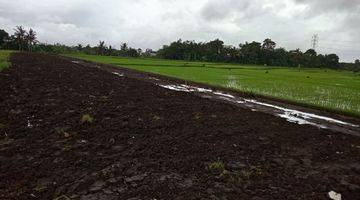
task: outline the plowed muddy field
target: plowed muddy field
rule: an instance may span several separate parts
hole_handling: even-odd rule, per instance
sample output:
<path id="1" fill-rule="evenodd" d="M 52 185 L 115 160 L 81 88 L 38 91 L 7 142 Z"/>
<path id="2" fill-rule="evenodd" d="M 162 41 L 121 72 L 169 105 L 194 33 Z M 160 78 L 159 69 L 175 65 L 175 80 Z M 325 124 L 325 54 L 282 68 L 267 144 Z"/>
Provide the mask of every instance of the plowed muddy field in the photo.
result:
<path id="1" fill-rule="evenodd" d="M 18 53 L 11 56 L 12 66 L 0 73 L 0 199 L 132 199 L 230 199 L 330 199 L 328 194 L 341 194 L 343 199 L 360 199 L 360 137 L 356 136 L 356 129 L 350 134 L 307 124 L 292 123 L 286 119 L 211 98 L 206 98 L 187 92 L 171 90 L 148 81 L 148 75 L 137 72 L 119 69 L 114 73 L 107 67 L 89 63 L 84 64 L 65 58 L 47 55 Z M 358 119 L 352 119 L 351 123 L 357 124 Z M 160 81 L 162 76 L 151 77 Z"/>

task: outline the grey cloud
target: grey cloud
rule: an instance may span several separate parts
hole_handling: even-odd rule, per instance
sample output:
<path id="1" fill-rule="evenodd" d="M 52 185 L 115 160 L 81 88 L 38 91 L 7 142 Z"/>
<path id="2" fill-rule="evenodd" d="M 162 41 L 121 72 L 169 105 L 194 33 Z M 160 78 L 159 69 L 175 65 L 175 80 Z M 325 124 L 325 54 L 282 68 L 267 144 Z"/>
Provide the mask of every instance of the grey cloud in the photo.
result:
<path id="1" fill-rule="evenodd" d="M 220 0 L 218 1 L 209 1 L 202 9 L 201 13 L 202 17 L 206 20 L 212 21 L 213 20 L 222 20 L 234 14 L 243 14 L 247 13 L 250 3 L 247 1 L 227 0 Z"/>
<path id="2" fill-rule="evenodd" d="M 358 25 L 360 19 L 359 0 L 229 0 L 101 0 L 58 0 L 54 1 L 42 0 L 0 0 L 0 26 L 11 33 L 15 25 L 22 25 L 28 28 L 32 27 L 36 29 L 40 41 L 52 43 L 57 42 L 73 45 L 78 43 L 95 45 L 100 40 L 105 40 L 107 44 L 119 47 L 121 42 L 126 42 L 135 47 L 157 49 L 163 45 L 180 38 L 187 40 L 207 41 L 217 38 L 223 39 L 225 43 L 236 46 L 242 42 L 255 40 L 260 41 L 268 37 L 272 38 L 281 46 L 289 49 L 298 48 L 305 50 L 310 47 L 310 41 L 312 34 L 316 33 L 320 34 L 320 44 L 325 47 L 317 50 L 322 53 L 336 52 L 344 60 L 351 61 L 360 56 L 341 46 L 347 46 L 360 50 L 358 46 L 360 29 Z M 346 45 L 337 46 L 328 41 L 347 41 Z"/>
<path id="3" fill-rule="evenodd" d="M 319 13 L 326 12 L 334 10 L 343 11 L 343 10 L 348 11 L 352 11 L 359 10 L 360 2 L 359 0 L 295 0 L 296 3 L 304 4 L 310 6 L 311 10 L 315 13 Z"/>

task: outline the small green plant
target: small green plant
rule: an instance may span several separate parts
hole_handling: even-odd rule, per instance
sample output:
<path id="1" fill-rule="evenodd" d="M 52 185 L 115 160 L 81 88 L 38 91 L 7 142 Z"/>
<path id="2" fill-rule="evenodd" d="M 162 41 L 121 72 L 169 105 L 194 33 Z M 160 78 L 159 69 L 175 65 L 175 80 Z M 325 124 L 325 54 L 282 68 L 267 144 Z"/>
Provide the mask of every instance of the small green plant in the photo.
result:
<path id="1" fill-rule="evenodd" d="M 64 151 L 70 151 L 72 147 L 70 144 L 65 144 L 62 149 Z"/>
<path id="2" fill-rule="evenodd" d="M 222 172 L 225 170 L 225 165 L 224 163 L 220 161 L 217 161 L 209 164 L 209 169 L 213 171 Z"/>
<path id="3" fill-rule="evenodd" d="M 81 119 L 81 122 L 84 123 L 93 123 L 94 119 L 90 114 L 84 114 Z"/>
<path id="4" fill-rule="evenodd" d="M 109 97 L 107 96 L 101 96 L 100 99 L 100 101 L 104 102 L 108 101 Z"/>
<path id="5" fill-rule="evenodd" d="M 263 173 L 261 169 L 256 167 L 254 167 L 248 170 L 243 170 L 239 173 L 241 173 L 241 177 L 245 180 L 251 180 L 249 179 L 254 180 L 261 179 L 263 177 Z"/>

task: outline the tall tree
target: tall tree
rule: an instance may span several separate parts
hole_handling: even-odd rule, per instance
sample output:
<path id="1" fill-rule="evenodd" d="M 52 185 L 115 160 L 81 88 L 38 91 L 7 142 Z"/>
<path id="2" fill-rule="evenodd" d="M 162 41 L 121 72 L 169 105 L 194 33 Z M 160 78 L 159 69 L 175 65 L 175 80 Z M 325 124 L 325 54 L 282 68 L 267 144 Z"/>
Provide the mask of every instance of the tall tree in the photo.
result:
<path id="1" fill-rule="evenodd" d="M 264 40 L 262 46 L 262 52 L 263 62 L 268 65 L 272 65 L 273 63 L 274 57 L 273 53 L 275 49 L 276 45 L 276 43 L 270 39 L 268 38 Z"/>
<path id="2" fill-rule="evenodd" d="M 99 41 L 98 50 L 98 54 L 100 55 L 104 55 L 104 53 L 106 49 L 105 45 L 105 41 Z"/>
<path id="3" fill-rule="evenodd" d="M 244 44 L 240 44 L 241 60 L 244 64 L 260 64 L 261 45 L 261 43 L 253 41 L 254 42 L 249 43 L 247 42 Z"/>
<path id="4" fill-rule="evenodd" d="M 127 52 L 126 51 L 128 50 L 128 46 L 127 43 L 123 43 L 122 45 L 121 43 L 121 51 Z"/>
<path id="5" fill-rule="evenodd" d="M 15 36 L 19 50 L 19 51 L 23 51 L 24 49 L 24 47 L 26 43 L 26 35 L 27 33 L 25 29 L 21 26 L 17 26 L 14 30 L 15 30 L 14 36 Z"/>
<path id="6" fill-rule="evenodd" d="M 309 49 L 303 54 L 313 57 L 317 56 L 317 52 L 313 49 Z"/>
<path id="7" fill-rule="evenodd" d="M 10 39 L 9 38 L 9 34 L 4 30 L 0 29 L 0 47 L 1 47 L 5 44 L 6 40 Z"/>
<path id="8" fill-rule="evenodd" d="M 358 59 L 356 59 L 354 63 L 356 64 L 354 65 L 359 65 L 360 67 L 360 60 Z"/>
<path id="9" fill-rule="evenodd" d="M 290 51 L 291 57 L 291 62 L 293 66 L 301 68 L 300 67 L 302 62 L 303 54 L 300 49 L 295 49 L 297 50 L 292 50 Z"/>
<path id="10" fill-rule="evenodd" d="M 28 46 L 29 51 L 32 51 L 33 45 L 35 45 L 37 42 L 36 38 L 37 39 L 36 33 L 31 27 L 28 33 L 26 33 L 25 39 Z"/>
<path id="11" fill-rule="evenodd" d="M 211 41 L 205 44 L 206 52 L 206 57 L 208 61 L 221 61 L 225 54 L 224 49 L 224 42 L 218 39 Z"/>
<path id="12" fill-rule="evenodd" d="M 76 47 L 77 51 L 82 51 L 84 49 L 82 44 L 78 44 Z"/>
<path id="13" fill-rule="evenodd" d="M 319 59 L 317 55 L 317 52 L 313 49 L 309 49 L 302 55 L 304 56 L 303 61 L 303 65 L 309 67 L 319 67 Z"/>
<path id="14" fill-rule="evenodd" d="M 340 67 L 339 66 L 339 57 L 335 54 L 328 54 L 330 55 L 325 55 L 325 63 L 327 67 L 336 68 Z"/>
<path id="15" fill-rule="evenodd" d="M 267 50 L 271 50 L 272 52 L 275 48 L 276 46 L 276 43 L 270 39 L 268 38 L 264 40 L 262 45 L 262 49 Z"/>

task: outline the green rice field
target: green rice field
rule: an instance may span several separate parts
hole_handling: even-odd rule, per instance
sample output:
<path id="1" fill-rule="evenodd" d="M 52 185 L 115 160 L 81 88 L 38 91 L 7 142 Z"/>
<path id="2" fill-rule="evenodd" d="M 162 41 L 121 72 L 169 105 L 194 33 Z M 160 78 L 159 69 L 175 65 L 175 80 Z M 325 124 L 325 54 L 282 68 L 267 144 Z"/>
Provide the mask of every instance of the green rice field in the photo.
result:
<path id="1" fill-rule="evenodd" d="M 0 71 L 1 71 L 7 67 L 9 66 L 9 64 L 8 59 L 11 52 L 12 52 L 14 51 L 9 51 L 1 50 L 0 53 Z"/>

